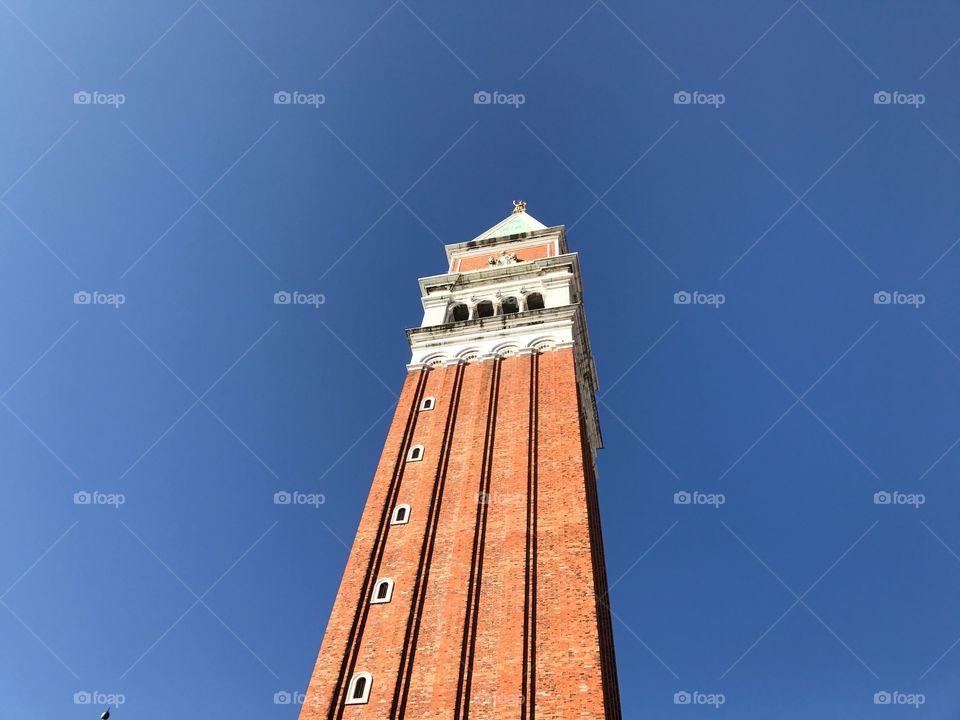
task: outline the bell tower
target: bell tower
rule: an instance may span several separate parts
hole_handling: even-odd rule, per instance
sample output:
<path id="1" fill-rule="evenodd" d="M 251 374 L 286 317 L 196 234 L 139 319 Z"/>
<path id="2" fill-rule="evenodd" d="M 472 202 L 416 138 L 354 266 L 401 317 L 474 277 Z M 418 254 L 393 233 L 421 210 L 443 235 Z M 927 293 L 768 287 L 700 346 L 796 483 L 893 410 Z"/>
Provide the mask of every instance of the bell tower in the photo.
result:
<path id="1" fill-rule="evenodd" d="M 617 720 L 621 717 L 596 486 L 595 458 L 602 443 L 594 398 L 597 383 L 584 314 L 578 255 L 568 252 L 564 226 L 547 227 L 526 213 L 524 202 L 514 202 L 514 213 L 472 240 L 446 246 L 447 272 L 419 279 L 424 315 L 420 326 L 407 331 L 412 358 L 309 685 L 299 720 L 456 720 L 496 718 L 528 720 Z"/>

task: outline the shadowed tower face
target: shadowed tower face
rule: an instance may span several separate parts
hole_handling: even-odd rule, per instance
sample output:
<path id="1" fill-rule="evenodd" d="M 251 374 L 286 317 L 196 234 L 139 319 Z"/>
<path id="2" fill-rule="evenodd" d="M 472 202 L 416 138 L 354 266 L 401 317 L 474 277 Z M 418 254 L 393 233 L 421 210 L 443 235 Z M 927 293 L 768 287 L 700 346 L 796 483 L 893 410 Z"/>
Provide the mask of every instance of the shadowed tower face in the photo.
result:
<path id="1" fill-rule="evenodd" d="M 547 227 L 526 213 L 524 203 L 515 203 L 515 212 L 474 240 L 447 246 L 448 272 L 420 279 L 424 316 L 420 327 L 407 331 L 413 356 L 308 688 L 300 719 L 462 720 L 468 718 L 559 719 L 620 719 L 620 710 L 596 490 L 595 455 L 602 444 L 594 400 L 596 381 L 583 309 L 578 257 L 568 252 L 563 226 Z"/>

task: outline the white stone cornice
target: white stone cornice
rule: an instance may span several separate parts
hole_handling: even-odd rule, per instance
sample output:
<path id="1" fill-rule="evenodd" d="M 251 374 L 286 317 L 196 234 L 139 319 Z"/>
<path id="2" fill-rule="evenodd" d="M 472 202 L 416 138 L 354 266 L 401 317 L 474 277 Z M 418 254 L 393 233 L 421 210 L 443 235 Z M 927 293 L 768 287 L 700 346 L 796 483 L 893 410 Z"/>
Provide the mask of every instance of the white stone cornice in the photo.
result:
<path id="1" fill-rule="evenodd" d="M 557 307 L 406 330 L 412 353 L 412 364 L 431 366 L 464 362 L 482 362 L 498 358 L 573 348 L 577 381 L 582 399 L 582 408 L 589 444 L 594 452 L 603 445 L 594 397 L 597 385 L 595 369 L 590 351 L 582 307 L 578 303 Z"/>

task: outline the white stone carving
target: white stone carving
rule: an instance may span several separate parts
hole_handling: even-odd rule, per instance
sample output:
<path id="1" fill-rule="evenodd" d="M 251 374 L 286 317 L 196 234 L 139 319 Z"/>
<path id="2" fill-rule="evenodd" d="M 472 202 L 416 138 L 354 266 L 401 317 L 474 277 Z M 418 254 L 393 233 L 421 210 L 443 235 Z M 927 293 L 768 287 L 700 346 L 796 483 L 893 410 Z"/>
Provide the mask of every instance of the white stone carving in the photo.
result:
<path id="1" fill-rule="evenodd" d="M 519 262 L 519 260 L 516 252 L 509 252 L 505 250 L 500 253 L 489 257 L 487 263 L 491 266 L 499 266 L 515 264 Z"/>

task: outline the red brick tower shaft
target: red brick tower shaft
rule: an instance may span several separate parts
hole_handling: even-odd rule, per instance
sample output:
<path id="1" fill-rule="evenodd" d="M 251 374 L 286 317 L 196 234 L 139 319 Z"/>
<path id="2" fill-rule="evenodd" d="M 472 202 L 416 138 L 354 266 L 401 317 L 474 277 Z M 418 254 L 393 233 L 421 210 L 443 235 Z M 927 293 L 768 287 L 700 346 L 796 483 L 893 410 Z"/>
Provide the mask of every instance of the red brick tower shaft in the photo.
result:
<path id="1" fill-rule="evenodd" d="M 567 253 L 563 227 L 545 228 L 519 207 L 512 215 L 471 242 L 448 246 L 449 274 L 421 279 L 425 312 L 422 326 L 408 332 L 413 356 L 307 692 L 300 720 L 457 720 L 495 718 L 555 720 L 574 718 L 608 720 L 621 718 L 593 460 L 601 444 L 594 402 L 595 376 L 582 308 L 578 257 Z"/>

